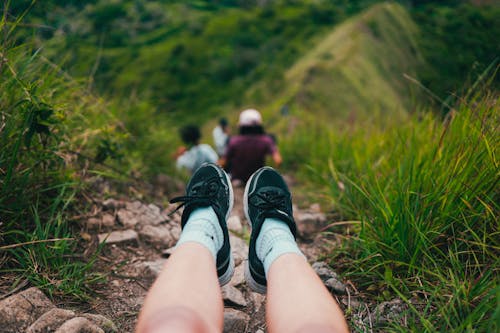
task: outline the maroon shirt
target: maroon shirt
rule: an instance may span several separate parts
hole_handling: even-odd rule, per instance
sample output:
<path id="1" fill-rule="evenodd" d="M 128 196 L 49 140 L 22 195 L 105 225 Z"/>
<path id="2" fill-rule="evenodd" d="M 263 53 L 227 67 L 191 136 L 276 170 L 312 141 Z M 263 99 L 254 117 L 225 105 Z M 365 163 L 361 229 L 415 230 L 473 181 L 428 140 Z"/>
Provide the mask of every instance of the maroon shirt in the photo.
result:
<path id="1" fill-rule="evenodd" d="M 230 167 L 230 172 L 233 179 L 238 179 L 244 182 L 246 182 L 255 171 L 264 166 L 266 155 L 272 155 L 277 149 L 273 141 L 268 135 L 262 134 L 257 134 L 255 135 L 237 135 L 231 137 L 225 155 L 227 162 Z"/>

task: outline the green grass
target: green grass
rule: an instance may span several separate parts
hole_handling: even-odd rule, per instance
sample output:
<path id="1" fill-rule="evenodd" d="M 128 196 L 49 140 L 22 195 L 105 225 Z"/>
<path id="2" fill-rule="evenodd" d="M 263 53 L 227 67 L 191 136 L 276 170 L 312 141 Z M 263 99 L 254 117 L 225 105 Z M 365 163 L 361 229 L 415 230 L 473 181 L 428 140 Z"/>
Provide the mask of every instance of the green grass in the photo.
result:
<path id="1" fill-rule="evenodd" d="M 73 217 L 86 208 L 80 192 L 87 187 L 87 177 L 95 175 L 105 175 L 118 181 L 129 182 L 131 178 L 146 178 L 159 173 L 171 173 L 173 169 L 172 157 L 165 150 L 165 142 L 178 142 L 177 133 L 171 129 L 168 120 L 158 120 L 154 109 L 147 103 L 131 98 L 125 102 L 109 101 L 92 94 L 88 79 L 76 79 L 65 71 L 63 63 L 56 64 L 47 59 L 33 44 L 17 39 L 16 31 L 22 26 L 23 15 L 12 22 L 4 11 L 0 25 L 2 35 L 0 43 L 2 58 L 0 65 L 0 142 L 0 253 L 2 272 L 14 272 L 22 279 L 28 279 L 32 284 L 42 288 L 50 294 L 69 295 L 79 298 L 87 298 L 89 290 L 88 286 L 98 278 L 91 273 L 93 258 L 82 258 L 78 236 L 79 226 Z"/>
<path id="2" fill-rule="evenodd" d="M 322 125 L 299 130 L 284 145 L 284 159 L 308 161 L 306 166 L 296 165 L 302 178 L 317 184 L 324 184 L 330 193 L 332 206 L 347 220 L 361 221 L 350 228 L 354 235 L 349 236 L 343 247 L 332 254 L 331 264 L 352 280 L 367 298 L 382 300 L 398 296 L 410 305 L 407 328 L 400 323 L 392 323 L 392 330 L 439 331 L 494 331 L 498 329 L 498 297 L 500 234 L 499 230 L 500 196 L 500 163 L 498 159 L 500 144 L 498 133 L 500 117 L 497 94 L 493 93 L 482 97 L 478 96 L 462 102 L 445 121 L 428 113 L 402 120 L 386 121 L 385 128 L 367 123 L 360 123 L 340 133 L 336 133 Z M 417 299 L 418 305 L 408 302 Z"/>
<path id="3" fill-rule="evenodd" d="M 93 159 L 100 151 L 99 144 L 110 137 L 120 139 L 119 132 L 106 131 L 115 118 L 104 107 L 103 103 L 86 92 L 83 85 L 68 76 L 56 65 L 48 61 L 29 45 L 17 43 L 12 34 L 20 21 L 10 22 L 4 15 L 0 25 L 0 30 L 10 32 L 2 34 L 0 42 L 2 58 L 0 65 L 0 163 L 0 255 L 2 259 L 2 273 L 13 272 L 21 279 L 27 279 L 31 284 L 41 287 L 51 295 L 58 294 L 71 295 L 78 298 L 87 298 L 89 286 L 97 277 L 89 272 L 93 259 L 81 261 L 76 252 L 78 239 L 73 236 L 75 226 L 69 221 L 75 209 L 75 195 L 83 187 L 82 175 L 88 171 L 88 162 L 92 165 Z M 93 156 L 89 161 L 80 160 L 79 154 Z"/>
<path id="4" fill-rule="evenodd" d="M 416 68 L 422 60 L 417 50 L 416 40 L 418 30 L 404 7 L 394 3 L 383 3 L 372 7 L 337 26 L 327 35 L 320 40 L 292 66 L 284 74 L 284 84 L 277 90 L 269 90 L 273 97 L 271 105 L 264 108 L 274 111 L 275 118 L 280 121 L 276 114 L 282 104 L 287 104 L 294 114 L 301 119 L 311 116 L 320 118 L 330 122 L 340 123 L 362 121 L 367 118 L 374 119 L 380 118 L 376 113 L 381 113 L 389 117 L 404 117 L 414 106 L 418 96 L 411 84 L 404 78 L 404 74 L 416 77 Z"/>

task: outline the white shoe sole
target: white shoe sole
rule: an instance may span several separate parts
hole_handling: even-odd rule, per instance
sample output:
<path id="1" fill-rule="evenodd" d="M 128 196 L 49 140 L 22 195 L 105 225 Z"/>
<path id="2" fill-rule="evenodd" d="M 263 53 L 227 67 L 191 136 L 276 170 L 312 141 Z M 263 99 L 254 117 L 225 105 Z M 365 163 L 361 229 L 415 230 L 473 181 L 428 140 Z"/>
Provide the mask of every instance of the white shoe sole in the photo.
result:
<path id="1" fill-rule="evenodd" d="M 229 282 L 233 276 L 235 267 L 234 260 L 232 253 L 230 251 L 230 259 L 229 266 L 225 273 L 221 276 L 218 278 L 220 286 L 223 286 Z M 225 219 L 227 221 L 232 210 L 234 202 L 234 194 L 229 176 L 228 175 L 223 169 L 222 171 L 226 178 L 227 183 L 229 188 L 229 201 L 230 201 L 228 210 L 226 214 Z"/>
<path id="2" fill-rule="evenodd" d="M 267 286 L 261 284 L 254 280 L 251 274 L 249 264 L 249 260 L 246 260 L 245 269 L 245 279 L 250 288 L 254 291 L 262 294 L 266 294 L 267 290 Z M 250 190 L 250 185 L 254 177 L 258 176 L 257 173 L 254 173 L 247 182 L 245 187 L 243 203 L 244 203 L 244 213 L 248 223 L 252 228 L 252 226 L 248 211 L 248 194 Z M 261 172 L 266 169 L 274 169 L 270 167 L 265 167 L 261 169 L 260 168 Z"/>

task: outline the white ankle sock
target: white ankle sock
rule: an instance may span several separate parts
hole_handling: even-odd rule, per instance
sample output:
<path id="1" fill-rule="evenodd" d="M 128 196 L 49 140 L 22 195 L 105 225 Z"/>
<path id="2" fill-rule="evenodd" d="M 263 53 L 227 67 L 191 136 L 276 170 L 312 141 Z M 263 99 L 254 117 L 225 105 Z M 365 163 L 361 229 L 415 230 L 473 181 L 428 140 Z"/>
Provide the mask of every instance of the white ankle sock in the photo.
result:
<path id="1" fill-rule="evenodd" d="M 222 228 L 219 224 L 218 218 L 212 207 L 204 207 L 193 210 L 190 215 L 183 229 L 176 246 L 177 247 L 182 244 L 188 242 L 196 242 L 205 246 L 212 254 L 215 260 L 217 257 L 217 253 L 222 246 L 224 241 Z"/>
<path id="2" fill-rule="evenodd" d="M 256 252 L 257 256 L 263 263 L 266 275 L 267 275 L 271 265 L 278 257 L 286 253 L 295 253 L 303 256 L 287 224 L 279 219 L 271 218 L 266 218 L 263 224 L 259 235 L 256 241 Z"/>

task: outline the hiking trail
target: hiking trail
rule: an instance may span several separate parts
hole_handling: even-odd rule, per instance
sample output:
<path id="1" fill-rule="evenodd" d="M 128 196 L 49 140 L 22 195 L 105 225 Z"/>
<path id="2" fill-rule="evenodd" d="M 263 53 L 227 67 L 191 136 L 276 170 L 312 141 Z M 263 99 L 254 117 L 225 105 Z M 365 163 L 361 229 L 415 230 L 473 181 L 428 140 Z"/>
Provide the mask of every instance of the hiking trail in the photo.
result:
<path id="1" fill-rule="evenodd" d="M 94 207 L 82 221 L 82 238 L 86 240 L 84 256 L 90 257 L 101 244 L 101 247 L 94 270 L 106 277 L 105 282 L 95 286 L 96 297 L 86 304 L 52 304 L 37 288 L 31 288 L 0 301 L 0 324 L 5 328 L 12 327 L 14 332 L 133 332 L 141 306 L 146 294 L 174 247 L 181 231 L 180 226 L 181 210 L 171 215 L 178 204 L 161 207 L 154 203 L 133 200 L 109 198 L 105 200 L 94 199 Z M 298 229 L 298 239 L 299 246 L 324 283 L 339 303 L 346 314 L 352 316 L 350 324 L 358 322 L 360 329 L 370 331 L 375 323 L 403 310 L 399 301 L 368 305 L 360 301 L 355 287 L 348 281 L 344 281 L 326 264 L 318 261 L 318 257 L 338 242 L 336 234 L 320 232 L 331 221 L 316 203 L 302 209 L 294 203 L 294 214 Z M 244 279 L 244 266 L 248 251 L 249 228 L 243 213 L 243 188 L 234 188 L 235 199 L 234 207 L 228 220 L 231 246 L 235 261 L 235 273 L 229 284 L 222 288 L 224 303 L 224 332 L 242 332 L 261 333 L 266 332 L 265 313 L 266 296 L 250 291 Z M 2 315 L 2 307 L 20 308 L 13 319 Z M 23 316 L 21 303 L 33 298 L 28 313 Z M 293 195 L 295 185 L 291 177 L 285 177 Z"/>

